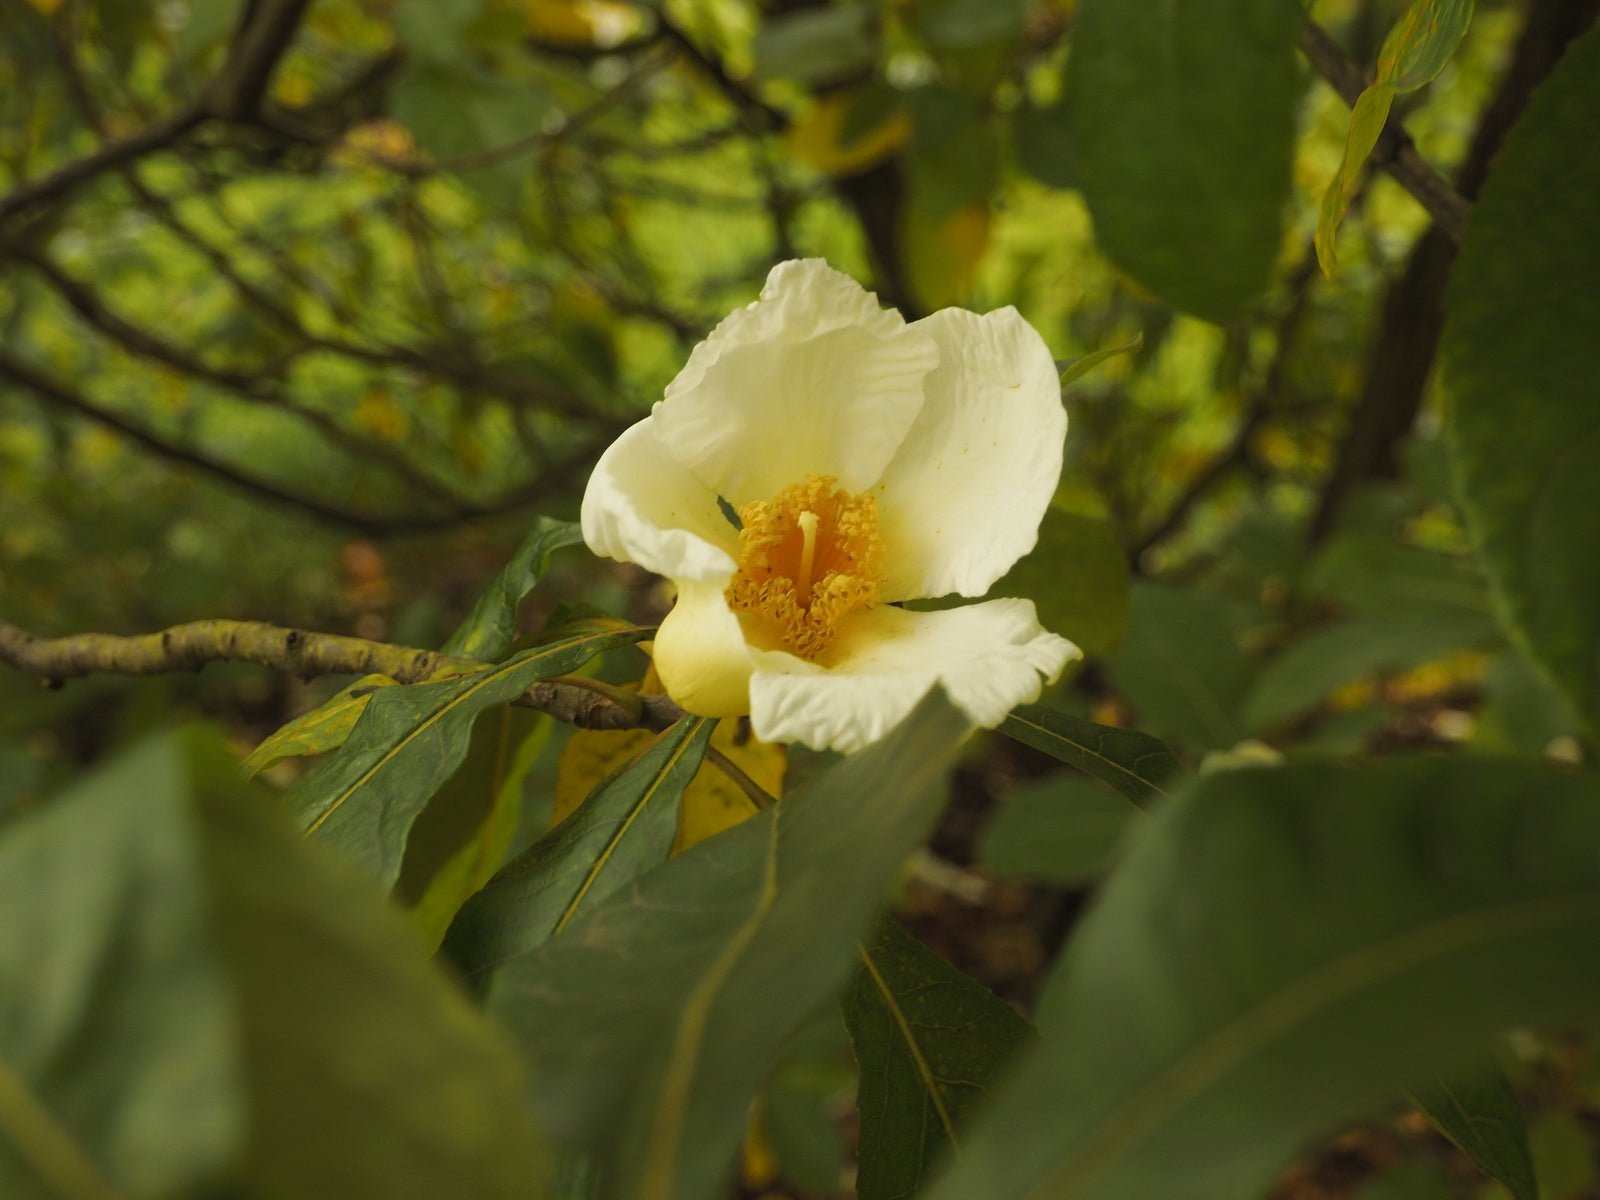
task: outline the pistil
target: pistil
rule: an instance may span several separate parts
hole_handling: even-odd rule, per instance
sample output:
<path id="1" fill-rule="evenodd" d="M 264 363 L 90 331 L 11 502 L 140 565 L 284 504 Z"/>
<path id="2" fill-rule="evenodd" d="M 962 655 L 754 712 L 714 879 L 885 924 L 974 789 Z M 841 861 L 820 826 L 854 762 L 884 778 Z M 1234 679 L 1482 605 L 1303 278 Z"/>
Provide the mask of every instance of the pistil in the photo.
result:
<path id="1" fill-rule="evenodd" d="M 812 583 L 819 519 L 816 513 L 809 511 L 802 511 L 796 519 L 802 534 L 803 542 L 798 572 L 795 581 L 798 597 L 802 605 L 810 606 L 812 591 Z"/>

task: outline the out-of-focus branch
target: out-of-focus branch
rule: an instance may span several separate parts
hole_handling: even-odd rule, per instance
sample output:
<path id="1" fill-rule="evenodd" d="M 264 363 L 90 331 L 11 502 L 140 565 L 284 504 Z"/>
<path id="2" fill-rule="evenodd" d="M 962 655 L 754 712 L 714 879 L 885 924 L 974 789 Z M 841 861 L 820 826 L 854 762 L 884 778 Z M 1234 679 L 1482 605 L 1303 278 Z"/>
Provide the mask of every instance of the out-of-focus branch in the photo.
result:
<path id="1" fill-rule="evenodd" d="M 225 63 L 196 101 L 150 123 L 136 133 L 109 143 L 38 178 L 18 185 L 0 199 L 0 224 L 66 196 L 77 187 L 103 173 L 179 143 L 208 121 L 249 122 L 258 119 L 270 79 L 288 48 L 309 0 L 253 0 L 232 40 Z"/>
<path id="2" fill-rule="evenodd" d="M 1391 113 L 1370 159 L 1385 170 L 1430 213 L 1436 226 L 1457 245 L 1464 234 L 1471 204 L 1421 156 L 1409 134 Z M 1353 107 L 1368 82 L 1361 67 L 1349 58 L 1329 34 L 1309 18 L 1301 26 L 1300 47 L 1318 74 L 1329 83 L 1347 104 Z"/>
<path id="3" fill-rule="evenodd" d="M 92 674 L 151 675 L 197 670 L 209 662 L 230 661 L 250 663 L 302 676 L 381 674 L 403 684 L 423 682 L 446 670 L 478 670 L 487 664 L 434 651 L 247 621 L 201 620 L 147 634 L 126 636 L 88 633 L 45 639 L 0 619 L 0 661 L 52 685 Z M 662 728 L 683 714 L 666 696 L 637 697 L 579 677 L 560 677 L 536 684 L 517 701 L 569 724 L 597 729 Z"/>

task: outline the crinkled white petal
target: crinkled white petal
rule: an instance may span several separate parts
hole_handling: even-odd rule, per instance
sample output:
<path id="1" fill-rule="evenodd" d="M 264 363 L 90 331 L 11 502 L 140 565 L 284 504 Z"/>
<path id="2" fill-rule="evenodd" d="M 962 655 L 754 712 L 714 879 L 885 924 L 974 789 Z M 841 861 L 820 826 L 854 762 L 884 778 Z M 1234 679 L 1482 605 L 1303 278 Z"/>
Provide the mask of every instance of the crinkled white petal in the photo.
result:
<path id="1" fill-rule="evenodd" d="M 939 347 L 929 334 L 905 325 L 898 312 L 880 309 L 874 296 L 820 259 L 785 262 L 773 269 L 758 300 L 728 317 L 699 345 L 652 413 L 661 442 L 706 485 L 735 505 L 768 499 L 809 475 L 833 475 L 845 491 L 862 492 L 878 481 L 923 406 L 923 381 L 938 363 Z"/>
<path id="2" fill-rule="evenodd" d="M 902 720 L 936 681 L 942 684 L 950 697 L 978 726 L 994 727 L 1017 705 L 1037 699 L 1045 682 L 1054 680 L 1067 662 L 1082 656 L 1076 645 L 1040 627 L 1032 601 L 1020 599 L 1001 599 L 935 612 L 914 612 L 887 605 L 850 616 L 822 669 L 788 656 L 761 656 L 749 681 L 750 711 L 754 735 L 767 741 L 803 743 L 852 753 L 878 739 Z"/>
<path id="3" fill-rule="evenodd" d="M 657 439 L 649 417 L 631 426 L 605 451 L 591 476 L 580 508 L 584 542 L 597 554 L 638 565 L 680 581 L 722 578 L 724 586 L 735 570 L 738 544 L 736 530 L 720 511 L 716 495 L 677 461 Z"/>
<path id="4" fill-rule="evenodd" d="M 878 485 L 880 526 L 885 548 L 886 600 L 932 597 L 953 593 L 981 597 L 1036 542 L 1038 526 L 1059 483 L 1067 421 L 1054 360 L 1039 334 L 1011 307 L 984 315 L 948 308 L 910 326 L 933 336 L 940 347 L 940 364 L 925 380 L 926 403 Z"/>

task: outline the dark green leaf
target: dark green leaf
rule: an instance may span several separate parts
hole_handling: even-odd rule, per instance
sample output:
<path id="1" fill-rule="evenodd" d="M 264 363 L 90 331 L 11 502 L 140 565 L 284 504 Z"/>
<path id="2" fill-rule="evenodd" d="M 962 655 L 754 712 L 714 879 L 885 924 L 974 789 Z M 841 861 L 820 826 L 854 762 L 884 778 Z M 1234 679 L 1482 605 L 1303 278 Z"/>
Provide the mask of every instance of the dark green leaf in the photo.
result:
<path id="1" fill-rule="evenodd" d="M 923 88 L 911 94 L 914 131 L 908 154 L 911 182 L 917 209 L 931 222 L 938 223 L 966 205 L 987 201 L 998 183 L 1000 171 L 999 147 L 983 108 L 968 97 L 947 89 Z"/>
<path id="2" fill-rule="evenodd" d="M 428 799 L 451 777 L 467 753 L 473 722 L 486 709 L 512 702 L 535 682 L 575 670 L 599 653 L 638 638 L 642 631 L 589 634 L 525 651 L 501 665 L 431 683 L 380 689 L 375 693 L 344 746 L 303 778 L 291 796 L 306 834 L 332 846 L 388 886 L 398 878 L 410 829 Z"/>
<path id="3" fill-rule="evenodd" d="M 1070 943 L 1038 1007 L 1039 1042 L 989 1112 L 933 1200 L 1047 1195 L 1092 1200 L 1186 1200 L 1256 1193 L 1307 1138 L 1422 1077 L 1458 1066 L 1502 1028 L 1592 1014 L 1600 998 L 1600 858 L 1600 781 L 1539 764 L 1475 759 L 1415 759 L 1359 768 L 1314 764 L 1223 771 L 1200 777 L 1192 790 L 1152 815 Z"/>
<path id="4" fill-rule="evenodd" d="M 1331 539 L 1308 567 L 1304 585 L 1308 593 L 1336 602 L 1364 616 L 1440 616 L 1455 620 L 1465 613 L 1481 615 L 1490 612 L 1486 584 L 1481 573 L 1469 560 L 1405 544 L 1352 528 Z"/>
<path id="5" fill-rule="evenodd" d="M 857 1189 L 861 1200 L 893 1200 L 915 1193 L 950 1147 L 959 1147 L 969 1113 L 986 1094 L 991 1077 L 1029 1032 L 1028 1024 L 1005 1003 L 931 951 L 889 918 L 859 950 L 859 966 L 844 995 L 844 1013 L 861 1072 L 857 1104 L 861 1121 Z"/>
<path id="6" fill-rule="evenodd" d="M 1109 665 L 1116 684 L 1134 707 L 1138 725 L 1198 749 L 1226 749 L 1247 736 L 1241 708 L 1257 668 L 1239 646 L 1244 614 L 1219 593 L 1159 584 L 1141 584 L 1134 587 L 1129 627 L 1122 648 Z"/>
<path id="7" fill-rule="evenodd" d="M 870 5 L 859 3 L 849 3 L 832 7 L 807 9 L 792 13 L 774 15 L 762 22 L 753 42 L 757 73 L 765 78 L 785 78 L 807 83 L 847 77 L 872 62 L 876 50 L 872 27 L 875 13 Z"/>
<path id="8" fill-rule="evenodd" d="M 1282 212 L 1290 193 L 1290 166 L 1300 81 L 1293 49 L 1302 11 L 1294 0 L 1177 0 L 1154 7 L 1118 0 L 1083 0 L 1074 28 L 1068 104 L 1079 178 L 1102 248 L 1140 282 L 1179 307 L 1218 321 L 1232 317 L 1265 287 L 1281 247 Z"/>
<path id="9" fill-rule="evenodd" d="M 446 935 L 442 951 L 478 989 L 488 985 L 484 976 L 511 957 L 533 950 L 567 926 L 577 915 L 667 859 L 678 824 L 678 802 L 703 761 L 716 720 L 691 717 L 679 721 L 636 758 L 602 782 L 566 820 L 507 865 L 465 905 Z"/>
<path id="10" fill-rule="evenodd" d="M 1012 121 L 1018 164 L 1027 174 L 1050 187 L 1063 189 L 1077 186 L 1075 155 L 1071 131 L 1064 109 L 1060 107 L 1042 108 L 1029 104 L 1018 108 L 1013 114 Z"/>
<path id="11" fill-rule="evenodd" d="M 580 916 L 559 938 L 502 966 L 489 989 L 488 1009 L 516 1034 L 530 1057 L 535 1112 L 559 1138 L 586 1143 L 609 1165 L 612 1196 L 696 1200 L 717 1193 L 744 1128 L 751 1098 L 785 1034 L 818 1007 L 839 981 L 904 856 L 926 833 L 942 798 L 941 781 L 968 727 L 964 718 L 940 695 L 930 696 L 890 735 L 748 821 L 691 849 Z"/>
<path id="12" fill-rule="evenodd" d="M 582 542 L 582 532 L 577 524 L 541 517 L 525 539 L 512 559 L 480 597 L 472 613 L 445 644 L 443 652 L 450 655 L 497 662 L 508 654 L 517 632 L 517 612 L 520 602 L 536 587 L 546 568 L 549 557 L 555 550 Z"/>
<path id="13" fill-rule="evenodd" d="M 1017 708 L 1000 727 L 1000 732 L 1066 763 L 1102 781 L 1137 805 L 1146 806 L 1153 798 L 1166 795 L 1163 784 L 1179 771 L 1177 761 L 1158 739 L 1136 731 L 1105 726 L 1041 706 L 1027 705 Z"/>
<path id="14" fill-rule="evenodd" d="M 246 1118 L 228 982 L 213 952 L 204 872 L 189 815 L 189 774 L 175 741 L 147 744 L 8 828 L 0 846 L 0 1085 L 0 1194 L 17 1199 L 130 1195 L 179 1195 L 215 1179 L 243 1141 Z"/>
<path id="15" fill-rule="evenodd" d="M 1038 543 L 992 588 L 993 595 L 1016 596 L 1034 600 L 1042 626 L 1070 639 L 1088 654 L 1097 657 L 1116 650 L 1128 623 L 1130 600 L 1130 576 L 1126 556 L 1108 522 L 1051 507 L 1040 525 Z"/>
<path id="16" fill-rule="evenodd" d="M 1430 617 L 1371 617 L 1311 633 L 1265 666 L 1244 703 L 1244 719 L 1250 730 L 1259 732 L 1305 712 L 1341 686 L 1368 675 L 1403 670 L 1498 640 L 1498 630 L 1490 616 L 1460 609 L 1452 614 L 1438 613 Z"/>
<path id="17" fill-rule="evenodd" d="M 1593 115 L 1600 107 L 1600 28 L 1575 39 L 1506 139 L 1473 213 L 1447 297 L 1442 351 L 1449 406 L 1447 437 L 1469 526 L 1512 634 L 1570 695 L 1590 729 L 1600 727 L 1600 507 L 1600 411 L 1593 382 L 1600 374 L 1600 294 L 1592 284 L 1600 274 L 1600 228 L 1594 220 L 1594 197 L 1600 193 L 1600 156 L 1573 153 L 1592 138 Z"/>
<path id="18" fill-rule="evenodd" d="M 1567 698 L 1518 651 L 1508 648 L 1491 659 L 1483 678 L 1484 701 L 1478 713 L 1472 739 L 1473 747 L 1492 751 L 1520 753 L 1534 758 L 1543 755 L 1557 736 L 1575 734 L 1580 725 Z"/>
<path id="19" fill-rule="evenodd" d="M 1488 1061 L 1470 1072 L 1459 1073 L 1414 1090 L 1412 1096 L 1438 1128 L 1469 1156 L 1484 1173 L 1504 1184 L 1515 1200 L 1538 1200 L 1539 1194 L 1523 1111 L 1509 1080 L 1496 1064 Z"/>
<path id="20" fill-rule="evenodd" d="M 1004 798 L 984 832 L 978 850 L 979 861 L 994 872 L 1065 886 L 1080 886 L 1098 879 L 1109 868 L 1138 813 L 1127 798 L 1111 794 L 1094 781 L 1061 772 L 1038 781 Z"/>
<path id="21" fill-rule="evenodd" d="M 1021 34 L 1029 9 L 1028 0 L 921 0 L 912 11 L 917 27 L 930 44 L 938 49 L 958 50 L 1000 42 L 1009 42 Z"/>

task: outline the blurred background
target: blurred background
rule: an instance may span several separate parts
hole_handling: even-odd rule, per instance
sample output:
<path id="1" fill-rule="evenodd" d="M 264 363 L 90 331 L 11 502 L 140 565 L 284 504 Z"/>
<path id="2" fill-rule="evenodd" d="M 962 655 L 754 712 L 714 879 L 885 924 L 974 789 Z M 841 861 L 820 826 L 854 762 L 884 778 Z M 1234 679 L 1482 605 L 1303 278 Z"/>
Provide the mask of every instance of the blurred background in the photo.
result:
<path id="1" fill-rule="evenodd" d="M 37 633 L 140 632 L 203 617 L 249 618 L 429 647 L 441 643 L 538 514 L 570 517 L 598 451 L 657 398 L 699 338 L 786 257 L 823 255 L 913 318 L 947 305 L 1020 308 L 1062 362 L 1143 340 L 1070 384 L 1067 468 L 1038 550 L 996 592 L 1027 595 L 1089 658 L 1049 699 L 1067 710 L 1162 735 L 1191 764 L 1213 755 L 1365 755 L 1446 747 L 1579 757 L 1571 714 L 1499 633 L 1449 494 L 1432 366 L 1452 245 L 1383 170 L 1365 176 L 1340 234 L 1338 271 L 1324 278 L 1311 245 L 1319 203 L 1343 151 L 1350 108 L 1305 62 L 1292 202 L 1272 287 L 1224 326 L 1175 311 L 1107 261 L 1080 195 L 1064 97 L 1074 0 L 715 0 L 654 4 L 593 0 L 0 0 L 0 617 Z M 1049 836 L 1036 813 L 1072 781 L 1015 746 L 976 742 L 906 911 L 931 943 L 1006 997 L 1025 1002 L 1124 818 L 1103 807 Z M 0 668 L 0 814 L 30 806 L 72 774 L 143 732 L 198 714 L 223 723 L 241 751 L 342 684 L 217 664 L 194 676 L 76 681 L 57 691 Z M 1439 78 L 1396 104 L 1422 155 L 1472 196 L 1505 129 L 1567 39 L 1594 18 L 1591 0 L 1486 0 Z M 1398 1119 L 1286 1179 L 1282 1196 L 1371 1195 L 1396 1171 L 1420 1173 L 1454 1196 L 1469 1178 L 1424 1126 Z M 566 551 L 525 615 L 525 630 L 560 603 L 584 603 L 649 620 L 668 599 L 647 576 Z M 825 1180 L 838 1165 L 811 1115 L 841 1085 L 801 1053 L 783 1171 Z M 1364 69 L 1405 5 L 1398 0 L 1315 0 L 1309 14 Z M 1596 1195 L 1591 1112 L 1566 1106 L 1535 1129 L 1567 1196 Z M 1539 1066 L 1560 1087 L 1562 1049 L 1545 1048 Z"/>

